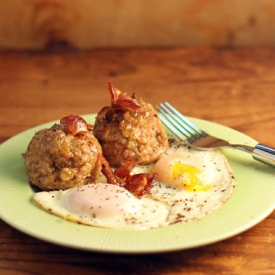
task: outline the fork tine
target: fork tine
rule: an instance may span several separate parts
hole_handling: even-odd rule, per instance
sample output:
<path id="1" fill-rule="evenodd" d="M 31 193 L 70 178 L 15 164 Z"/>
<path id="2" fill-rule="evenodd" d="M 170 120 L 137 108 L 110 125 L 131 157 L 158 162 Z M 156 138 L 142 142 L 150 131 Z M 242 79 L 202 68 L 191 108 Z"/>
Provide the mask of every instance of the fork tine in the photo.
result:
<path id="1" fill-rule="evenodd" d="M 202 137 L 206 136 L 208 135 L 204 132 L 179 112 L 167 102 L 163 102 L 165 103 L 161 103 L 157 106 L 156 107 L 159 112 L 159 116 L 161 120 L 167 128 L 171 130 L 175 135 L 182 139 L 184 135 L 187 142 L 192 142 Z"/>
<path id="2" fill-rule="evenodd" d="M 167 109 L 168 107 L 170 111 L 177 115 L 177 116 L 180 120 L 180 122 L 185 124 L 189 130 L 188 132 L 191 134 L 194 134 L 194 131 L 197 134 L 201 135 L 205 135 L 207 134 L 203 131 L 197 126 L 183 115 L 169 103 L 168 102 L 164 102 L 163 105 L 167 106 Z"/>
<path id="3" fill-rule="evenodd" d="M 158 111 L 160 112 L 162 116 L 161 119 L 164 123 L 172 132 L 177 133 L 178 136 L 183 136 L 181 135 L 188 136 L 189 134 L 190 133 L 186 130 L 181 128 L 178 121 L 177 120 L 173 114 L 162 104 L 162 103 L 157 106 Z M 173 126 L 173 130 L 172 128 Z"/>
<path id="4" fill-rule="evenodd" d="M 161 109 L 161 106 L 156 106 L 156 107 L 159 112 L 159 114 L 158 115 L 164 125 L 173 133 L 178 137 L 182 140 L 183 136 L 186 137 L 188 136 L 182 132 L 184 131 L 179 131 L 177 127 L 174 126 L 174 123 L 170 116 L 168 117 L 163 109 Z"/>
<path id="5" fill-rule="evenodd" d="M 166 107 L 165 103 L 161 103 L 160 106 L 162 108 L 162 112 L 166 119 L 176 127 L 181 133 L 187 137 L 188 137 L 193 134 L 189 126 L 185 124 L 185 121 L 181 121 L 179 117 L 168 109 L 170 108 Z"/>

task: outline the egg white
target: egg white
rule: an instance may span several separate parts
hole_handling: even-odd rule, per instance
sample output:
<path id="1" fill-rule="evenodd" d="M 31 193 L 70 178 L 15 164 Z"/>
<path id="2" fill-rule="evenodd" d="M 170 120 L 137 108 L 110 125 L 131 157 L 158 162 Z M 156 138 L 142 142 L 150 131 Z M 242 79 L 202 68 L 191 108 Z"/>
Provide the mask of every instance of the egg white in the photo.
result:
<path id="1" fill-rule="evenodd" d="M 202 186 L 207 186 L 207 188 L 201 190 L 189 188 L 189 189 L 170 178 L 167 182 L 158 180 L 163 178 L 162 174 L 166 172 L 165 161 L 163 166 L 152 165 L 135 167 L 132 173 L 145 173 L 154 171 L 158 173 L 159 177 L 154 182 L 149 194 L 140 199 L 136 198 L 132 194 L 122 187 L 106 183 L 93 183 L 77 188 L 73 188 L 63 191 L 40 192 L 33 195 L 33 199 L 43 208 L 52 213 L 70 221 L 93 226 L 121 229 L 134 229 L 141 230 L 167 226 L 168 225 L 199 219 L 220 207 L 229 199 L 236 185 L 236 183 L 233 172 L 226 158 L 220 151 L 216 150 L 203 151 L 190 148 L 182 142 L 178 140 L 170 141 L 170 147 L 165 156 L 173 156 L 173 154 L 184 155 L 181 161 L 198 168 L 200 172 L 197 176 Z M 188 156 L 192 156 L 190 163 Z"/>
<path id="2" fill-rule="evenodd" d="M 171 156 L 178 153 L 181 153 L 186 156 L 181 161 L 195 166 L 196 163 L 192 161 L 197 159 L 197 166 L 201 172 L 198 176 L 202 188 L 197 190 L 181 185 L 176 181 L 174 184 L 172 179 L 167 182 L 156 180 L 153 187 L 150 192 L 151 197 L 153 200 L 165 203 L 169 209 L 169 213 L 167 217 L 168 224 L 172 224 L 182 222 L 198 219 L 208 214 L 223 205 L 230 197 L 236 185 L 234 174 L 225 156 L 218 150 L 199 150 L 186 146 L 182 141 L 176 140 L 172 140 L 170 143 L 170 147 L 166 155 Z M 168 171 L 157 171 L 160 175 Z M 189 156 L 196 156 L 191 158 L 191 162 L 188 161 Z M 167 163 L 167 170 L 170 163 Z M 160 167 L 164 169 L 164 165 Z"/>
<path id="3" fill-rule="evenodd" d="M 123 229 L 129 228 L 142 230 L 166 225 L 164 224 L 169 210 L 166 205 L 146 198 L 139 199 L 135 197 L 128 191 L 124 188 L 116 185 L 105 183 L 92 183 L 81 187 L 77 187 L 64 190 L 34 193 L 33 200 L 43 208 L 50 212 L 67 220 L 74 222 L 93 226 Z"/>

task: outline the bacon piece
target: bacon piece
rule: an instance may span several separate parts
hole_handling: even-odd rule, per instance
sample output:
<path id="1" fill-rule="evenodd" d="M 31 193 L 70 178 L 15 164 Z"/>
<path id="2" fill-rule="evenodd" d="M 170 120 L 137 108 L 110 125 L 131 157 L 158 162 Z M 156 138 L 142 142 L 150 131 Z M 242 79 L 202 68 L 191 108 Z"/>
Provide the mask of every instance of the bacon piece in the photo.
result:
<path id="1" fill-rule="evenodd" d="M 125 183 L 124 188 L 131 192 L 133 194 L 137 197 L 140 198 L 145 195 L 148 194 L 152 186 L 153 181 L 157 178 L 158 174 L 156 173 L 139 173 L 141 174 L 129 175 L 126 180 L 126 185 Z"/>
<path id="2" fill-rule="evenodd" d="M 76 135 L 80 133 L 82 133 L 90 131 L 93 129 L 93 126 L 87 123 L 82 117 L 73 115 L 69 115 L 60 119 L 60 123 L 66 126 L 66 131 L 71 134 Z"/>
<path id="3" fill-rule="evenodd" d="M 108 161 L 106 160 L 104 156 L 100 154 L 99 157 L 99 161 L 101 162 L 102 166 L 102 172 L 107 179 L 108 183 L 115 184 L 119 185 L 119 183 L 118 179 L 111 168 Z"/>
<path id="4" fill-rule="evenodd" d="M 129 176 L 132 169 L 136 166 L 138 162 L 138 158 L 136 157 L 128 157 L 123 166 L 119 167 L 114 170 L 114 174 L 120 178 L 120 179 L 124 179 L 126 180 Z"/>
<path id="5" fill-rule="evenodd" d="M 134 93 L 131 98 L 130 96 L 126 94 L 122 94 L 119 90 L 115 88 L 111 82 L 108 83 L 108 84 L 111 95 L 111 108 L 116 109 L 130 109 L 135 110 L 139 108 L 140 108 L 140 105 L 135 99 Z"/>
<path id="6" fill-rule="evenodd" d="M 138 158 L 128 158 L 124 165 L 118 168 L 113 171 L 110 166 L 107 160 L 101 155 L 100 160 L 102 164 L 102 172 L 106 177 L 108 182 L 112 184 L 116 184 L 122 186 L 134 195 L 139 198 L 149 193 L 153 182 L 156 178 L 158 174 L 156 173 L 142 173 L 131 175 L 131 170 L 135 167 L 138 162 Z"/>

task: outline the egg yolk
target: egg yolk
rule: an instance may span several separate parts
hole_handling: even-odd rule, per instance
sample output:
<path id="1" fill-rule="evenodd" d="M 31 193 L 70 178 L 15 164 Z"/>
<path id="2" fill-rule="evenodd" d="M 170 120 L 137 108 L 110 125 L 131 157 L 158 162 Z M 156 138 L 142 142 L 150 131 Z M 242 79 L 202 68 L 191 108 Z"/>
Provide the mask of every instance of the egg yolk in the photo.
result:
<path id="1" fill-rule="evenodd" d="M 201 173 L 201 170 L 191 165 L 182 163 L 180 162 L 174 162 L 176 163 L 172 164 L 171 169 L 172 175 L 171 173 L 172 179 L 173 179 L 181 181 L 186 190 L 191 191 L 205 191 L 209 189 L 211 187 L 208 185 L 204 186 L 200 184 L 200 180 L 196 175 Z"/>
<path id="2" fill-rule="evenodd" d="M 206 164 L 202 158 L 194 154 L 190 154 L 182 152 L 177 152 L 165 156 L 158 160 L 154 167 L 153 171 L 158 173 L 158 180 L 166 184 L 179 188 L 183 188 L 189 191 L 205 191 L 210 189 L 209 180 L 207 176 L 202 172 L 203 168 Z"/>

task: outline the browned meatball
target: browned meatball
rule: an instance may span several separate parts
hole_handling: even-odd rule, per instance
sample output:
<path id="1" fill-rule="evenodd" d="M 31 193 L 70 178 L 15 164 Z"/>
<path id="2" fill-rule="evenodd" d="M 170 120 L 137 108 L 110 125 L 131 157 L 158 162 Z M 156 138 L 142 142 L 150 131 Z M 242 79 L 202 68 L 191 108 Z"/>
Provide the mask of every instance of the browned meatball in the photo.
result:
<path id="1" fill-rule="evenodd" d="M 151 163 L 159 159 L 164 152 L 168 149 L 168 143 L 167 136 L 160 120 L 151 104 L 144 102 L 141 98 L 137 99 L 133 96 L 132 99 L 135 105 L 131 106 L 131 98 L 117 90 L 114 90 L 115 94 L 112 101 L 112 106 L 103 108 L 98 115 L 94 127 L 94 134 L 101 144 L 104 156 L 109 162 L 111 166 L 118 167 L 124 164 L 128 157 L 138 158 L 138 164 L 146 164 Z M 132 107 L 136 105 L 133 109 Z"/>
<path id="2" fill-rule="evenodd" d="M 24 157 L 30 182 L 33 185 L 38 187 L 43 190 L 54 190 L 65 189 L 85 184 L 94 181 L 98 178 L 101 171 L 101 164 L 98 160 L 98 154 L 102 153 L 101 147 L 96 138 L 88 131 L 75 135 L 66 131 L 66 126 L 61 124 L 56 124 L 49 129 L 44 129 L 37 132 L 31 140 L 23 157 Z"/>

